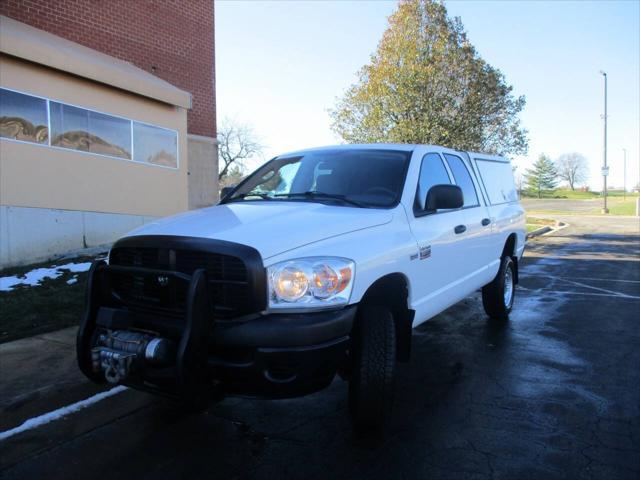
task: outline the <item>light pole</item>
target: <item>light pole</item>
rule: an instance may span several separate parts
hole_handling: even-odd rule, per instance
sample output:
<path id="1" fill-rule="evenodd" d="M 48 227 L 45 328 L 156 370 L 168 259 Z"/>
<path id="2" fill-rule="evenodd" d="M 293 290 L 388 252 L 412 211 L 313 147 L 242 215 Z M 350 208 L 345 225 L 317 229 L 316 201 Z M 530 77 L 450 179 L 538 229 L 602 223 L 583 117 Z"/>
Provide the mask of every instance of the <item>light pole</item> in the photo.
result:
<path id="1" fill-rule="evenodd" d="M 603 189 L 604 197 L 604 205 L 602 211 L 603 215 L 609 213 L 607 206 L 607 177 L 608 173 L 607 162 L 607 75 L 605 71 L 600 71 L 604 78 L 604 145 L 604 162 L 602 170 L 603 175 L 604 191 Z"/>
<path id="2" fill-rule="evenodd" d="M 627 149 L 623 148 L 624 157 L 623 164 L 623 184 L 624 188 L 623 193 L 623 198 L 626 202 L 626 155 L 626 150 Z"/>

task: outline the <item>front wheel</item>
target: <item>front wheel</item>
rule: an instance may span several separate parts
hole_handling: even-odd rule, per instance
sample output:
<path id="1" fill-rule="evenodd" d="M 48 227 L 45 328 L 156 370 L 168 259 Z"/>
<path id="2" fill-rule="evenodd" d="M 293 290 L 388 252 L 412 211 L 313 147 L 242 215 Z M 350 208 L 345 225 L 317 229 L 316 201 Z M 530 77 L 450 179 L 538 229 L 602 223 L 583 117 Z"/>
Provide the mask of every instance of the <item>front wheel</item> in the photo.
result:
<path id="1" fill-rule="evenodd" d="M 390 311 L 384 307 L 363 305 L 359 310 L 353 334 L 350 354 L 352 362 L 352 373 L 349 385 L 349 408 L 356 430 L 363 432 L 382 429 L 390 418 L 393 402 L 395 382 L 396 344 L 394 320 Z"/>
<path id="2" fill-rule="evenodd" d="M 482 288 L 482 298 L 485 311 L 491 318 L 501 320 L 507 320 L 512 309 L 515 295 L 515 271 L 513 259 L 508 255 L 502 258 L 499 270 L 493 281 Z"/>

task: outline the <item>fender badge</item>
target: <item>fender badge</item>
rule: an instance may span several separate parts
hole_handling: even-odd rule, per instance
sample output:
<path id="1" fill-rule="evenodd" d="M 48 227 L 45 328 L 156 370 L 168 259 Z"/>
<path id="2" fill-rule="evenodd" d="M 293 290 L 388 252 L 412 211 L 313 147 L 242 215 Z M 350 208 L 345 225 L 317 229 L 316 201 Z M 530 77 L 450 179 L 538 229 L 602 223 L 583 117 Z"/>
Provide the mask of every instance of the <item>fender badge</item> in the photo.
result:
<path id="1" fill-rule="evenodd" d="M 431 246 L 428 246 L 424 247 L 420 247 L 420 251 L 419 249 L 420 255 L 420 260 L 423 260 L 429 258 L 431 255 Z"/>
<path id="2" fill-rule="evenodd" d="M 410 260 L 414 260 L 418 259 L 419 254 L 418 253 L 410 255 Z"/>

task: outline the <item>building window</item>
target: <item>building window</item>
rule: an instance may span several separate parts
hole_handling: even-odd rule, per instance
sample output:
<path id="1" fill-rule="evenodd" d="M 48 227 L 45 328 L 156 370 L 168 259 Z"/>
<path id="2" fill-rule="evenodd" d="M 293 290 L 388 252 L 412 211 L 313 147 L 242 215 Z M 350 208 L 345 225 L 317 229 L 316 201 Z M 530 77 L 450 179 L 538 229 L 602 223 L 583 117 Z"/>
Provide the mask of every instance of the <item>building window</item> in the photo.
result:
<path id="1" fill-rule="evenodd" d="M 133 122 L 133 139 L 134 161 L 176 168 L 177 166 L 177 133 L 173 131 L 137 122 Z"/>
<path id="2" fill-rule="evenodd" d="M 52 134 L 51 145 L 58 147 L 89 152 L 104 155 L 122 158 L 131 159 L 131 121 L 124 119 L 55 102 L 50 102 L 50 119 Z"/>
<path id="3" fill-rule="evenodd" d="M 178 168 L 178 135 L 176 131 L 142 123 L 128 119 L 0 88 L 0 137 L 29 142 L 139 162 L 152 165 L 174 168 Z M 48 125 L 52 131 L 49 136 Z"/>
<path id="4" fill-rule="evenodd" d="M 4 89 L 0 89 L 0 137 L 21 141 L 42 144 L 47 144 L 48 140 L 47 101 L 44 99 Z"/>

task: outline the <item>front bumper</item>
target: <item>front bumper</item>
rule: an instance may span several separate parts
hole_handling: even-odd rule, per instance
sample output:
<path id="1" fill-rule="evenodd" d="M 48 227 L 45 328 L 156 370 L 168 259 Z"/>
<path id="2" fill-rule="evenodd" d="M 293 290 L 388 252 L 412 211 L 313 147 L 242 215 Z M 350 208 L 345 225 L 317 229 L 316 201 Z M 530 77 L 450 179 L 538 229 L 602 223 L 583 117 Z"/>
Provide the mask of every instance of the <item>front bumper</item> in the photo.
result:
<path id="1" fill-rule="evenodd" d="M 277 314 L 261 316 L 245 322 L 219 322 L 213 332 L 207 362 L 212 377 L 221 381 L 226 391 L 237 393 L 275 398 L 300 396 L 319 390 L 330 384 L 336 372 L 344 362 L 356 310 L 355 305 L 344 309 L 304 314 Z"/>
<path id="2" fill-rule="evenodd" d="M 205 271 L 199 270 L 190 276 L 180 274 L 181 280 L 189 283 L 188 309 L 184 319 L 166 318 L 130 310 L 113 302 L 109 290 L 109 273 L 118 269 L 99 262 L 91 269 L 88 282 L 87 307 L 79 329 L 77 344 L 78 363 L 85 375 L 96 382 L 105 382 L 105 373 L 96 367 L 96 351 L 107 348 L 99 346 L 101 339 L 113 332 L 140 332 L 144 335 L 167 339 L 175 344 L 175 358 L 168 364 L 156 368 L 141 355 L 133 356 L 133 368 L 117 382 L 153 393 L 180 398 L 196 396 L 214 388 L 224 393 L 234 393 L 274 398 L 293 397 L 308 394 L 326 387 L 332 380 L 345 359 L 357 306 L 350 306 L 337 310 L 308 313 L 255 315 L 235 320 L 216 321 L 209 300 Z"/>

